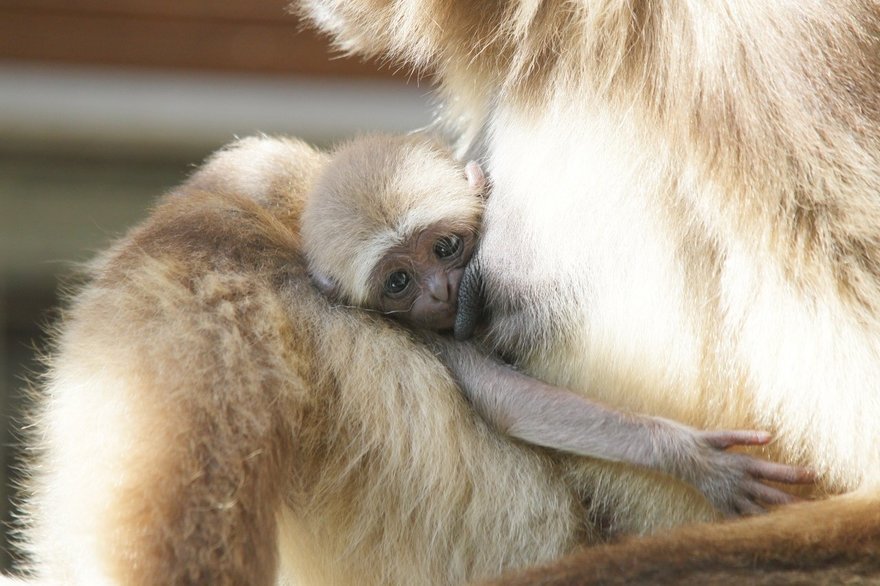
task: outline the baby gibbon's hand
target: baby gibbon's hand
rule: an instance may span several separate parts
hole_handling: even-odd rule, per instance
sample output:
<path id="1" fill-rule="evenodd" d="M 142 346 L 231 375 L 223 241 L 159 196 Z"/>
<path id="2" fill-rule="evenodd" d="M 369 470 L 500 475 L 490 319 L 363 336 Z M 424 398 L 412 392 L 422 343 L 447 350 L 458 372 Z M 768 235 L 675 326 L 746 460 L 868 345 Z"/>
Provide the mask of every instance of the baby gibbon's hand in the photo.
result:
<path id="1" fill-rule="evenodd" d="M 726 451 L 729 447 L 765 445 L 771 441 L 772 435 L 764 431 L 742 430 L 702 431 L 693 429 L 693 459 L 680 470 L 683 477 L 699 489 L 716 508 L 727 517 L 761 514 L 767 511 L 766 507 L 793 503 L 801 499 L 767 483 L 809 484 L 815 481 L 815 474 L 808 469 L 773 462 L 754 456 Z"/>

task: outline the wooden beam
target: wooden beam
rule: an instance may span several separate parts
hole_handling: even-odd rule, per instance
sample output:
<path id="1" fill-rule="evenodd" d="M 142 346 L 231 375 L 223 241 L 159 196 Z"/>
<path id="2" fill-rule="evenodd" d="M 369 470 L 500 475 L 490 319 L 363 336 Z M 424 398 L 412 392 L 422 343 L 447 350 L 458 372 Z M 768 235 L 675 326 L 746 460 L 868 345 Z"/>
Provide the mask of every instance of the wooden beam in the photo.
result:
<path id="1" fill-rule="evenodd" d="M 244 0 L 157 0 L 151 3 L 140 0 L 119 0 L 113 3 L 99 0 L 83 0 L 73 3 L 56 0 L 0 0 L 0 59 L 69 64 L 287 74 L 292 73 L 316 76 L 371 77 L 393 77 L 392 72 L 373 63 L 351 58 L 342 58 L 331 49 L 327 40 L 305 29 L 295 16 L 286 14 L 284 2 L 248 2 Z"/>
<path id="2" fill-rule="evenodd" d="M 186 18 L 200 20 L 212 19 L 231 20 L 256 20 L 281 22 L 289 24 L 296 19 L 290 13 L 285 0 L 113 0 L 78 0 L 74 2 L 67 0 L 0 0 L 0 9 L 12 9 L 37 13 L 60 13 L 84 15 L 112 15 L 145 18 Z"/>

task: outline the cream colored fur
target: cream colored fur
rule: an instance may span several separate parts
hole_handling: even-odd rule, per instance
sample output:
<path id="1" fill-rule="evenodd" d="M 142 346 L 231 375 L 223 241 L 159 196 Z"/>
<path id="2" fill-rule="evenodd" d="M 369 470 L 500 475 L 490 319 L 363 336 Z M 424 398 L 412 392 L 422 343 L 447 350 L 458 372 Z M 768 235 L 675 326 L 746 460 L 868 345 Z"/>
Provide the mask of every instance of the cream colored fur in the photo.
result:
<path id="1" fill-rule="evenodd" d="M 292 140 L 252 137 L 221 151 L 160 203 L 153 215 L 92 265 L 89 284 L 77 295 L 62 325 L 31 443 L 41 451 L 32 461 L 22 543 L 36 581 L 49 584 L 363 584 L 460 583 L 557 557 L 585 539 L 582 506 L 555 459 L 498 435 L 474 413 L 432 351 L 413 340 L 409 332 L 364 312 L 331 306 L 311 284 L 299 240 L 299 215 L 326 156 Z"/>

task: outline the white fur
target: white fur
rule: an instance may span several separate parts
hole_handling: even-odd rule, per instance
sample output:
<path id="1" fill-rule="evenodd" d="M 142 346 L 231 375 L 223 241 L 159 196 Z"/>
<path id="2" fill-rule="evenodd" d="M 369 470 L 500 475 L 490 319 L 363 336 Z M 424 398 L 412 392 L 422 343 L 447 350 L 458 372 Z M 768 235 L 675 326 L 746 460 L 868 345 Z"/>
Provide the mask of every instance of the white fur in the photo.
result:
<path id="1" fill-rule="evenodd" d="M 109 544 L 97 542 L 103 531 L 94 512 L 104 510 L 108 505 L 105 494 L 95 490 L 95 486 L 116 486 L 124 479 L 127 469 L 121 465 L 134 451 L 129 432 L 137 423 L 137 417 L 125 400 L 129 392 L 125 377 L 113 372 L 110 365 L 84 360 L 61 366 L 49 391 L 49 407 L 42 425 L 49 437 L 43 438 L 53 446 L 38 471 L 36 489 L 43 497 L 39 519 L 52 519 L 52 526 L 36 526 L 32 535 L 34 539 L 29 545 L 39 563 L 39 572 L 51 571 L 49 575 L 40 575 L 41 580 L 59 584 L 86 584 L 98 586 L 113 584 L 102 572 L 103 564 L 98 551 Z M 63 486 L 64 490 L 41 491 L 43 486 Z"/>
<path id="2" fill-rule="evenodd" d="M 576 387 L 596 398 L 634 409 L 677 415 L 675 405 L 696 390 L 699 341 L 688 316 L 681 267 L 676 264 L 671 235 L 661 210 L 649 200 L 666 196 L 656 190 L 664 188 L 663 154 L 636 151 L 632 146 L 638 139 L 638 129 L 595 103 L 583 107 L 549 104 L 543 120 L 527 122 L 514 111 L 497 116 L 489 169 L 498 199 L 490 198 L 486 214 L 487 233 L 482 245 L 489 272 L 508 258 L 518 259 L 519 274 L 511 272 L 511 278 L 542 284 L 578 279 L 567 285 L 586 294 L 590 302 L 578 319 L 578 340 L 561 358 L 556 348 L 529 363 L 542 376 Z M 580 119 L 583 124 L 560 133 L 553 117 Z M 626 392 L 647 385 L 654 387 L 654 396 Z M 555 250 L 553 258 L 544 258 L 536 251 Z M 532 263 L 522 267 L 522 259 L 532 259 Z"/>
<path id="3" fill-rule="evenodd" d="M 880 471 L 880 335 L 870 324 L 860 323 L 840 297 L 831 278 L 808 299 L 783 276 L 782 262 L 767 239 L 743 237 L 690 202 L 714 201 L 718 196 L 714 185 L 670 181 L 669 176 L 687 177 L 686 163 L 667 153 L 624 114 L 595 103 L 560 105 L 550 102 L 539 118 L 513 109 L 496 112 L 489 167 L 496 191 L 486 210 L 487 233 L 482 246 L 488 271 L 500 275 L 518 270 L 517 278 L 543 286 L 556 281 L 586 293 L 587 306 L 577 317 L 575 341 L 536 354 L 528 363 L 534 373 L 615 405 L 687 421 L 729 427 L 747 425 L 775 431 L 787 459 L 806 463 L 821 473 L 826 484 L 841 490 L 876 484 Z M 722 337 L 733 352 L 732 362 L 721 365 L 724 376 L 717 387 L 704 388 L 700 375 L 704 331 L 692 320 L 709 300 L 687 293 L 685 266 L 675 251 L 687 243 L 682 221 L 662 206 L 677 201 L 723 252 L 719 302 L 723 312 Z M 739 390 L 741 375 L 748 385 L 736 401 L 724 400 Z M 578 119 L 580 125 L 566 127 L 555 120 Z M 537 251 L 555 250 L 553 259 L 543 258 Z M 521 259 L 534 259 L 524 267 Z"/>

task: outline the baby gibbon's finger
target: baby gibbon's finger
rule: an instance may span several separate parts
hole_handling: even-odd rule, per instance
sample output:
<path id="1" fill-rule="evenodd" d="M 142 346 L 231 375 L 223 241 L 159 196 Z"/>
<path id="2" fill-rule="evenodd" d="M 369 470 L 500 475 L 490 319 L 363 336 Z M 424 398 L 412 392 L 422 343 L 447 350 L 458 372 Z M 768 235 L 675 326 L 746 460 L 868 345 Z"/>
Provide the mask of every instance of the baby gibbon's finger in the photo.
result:
<path id="1" fill-rule="evenodd" d="M 703 437 L 711 446 L 720 449 L 725 449 L 732 446 L 739 445 L 764 445 L 770 442 L 772 438 L 771 434 L 767 432 L 754 430 L 721 430 L 715 431 L 704 432 Z"/>
<path id="2" fill-rule="evenodd" d="M 769 505 L 781 505 L 795 503 L 803 500 L 803 499 L 771 486 L 756 481 L 748 483 L 746 489 L 750 495 L 760 502 Z"/>
<path id="3" fill-rule="evenodd" d="M 812 471 L 803 467 L 787 465 L 754 458 L 750 458 L 745 468 L 754 477 L 758 479 L 791 484 L 807 484 L 815 482 L 816 478 L 816 474 Z"/>

